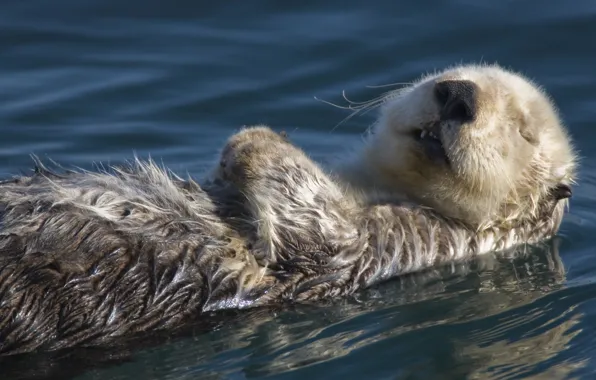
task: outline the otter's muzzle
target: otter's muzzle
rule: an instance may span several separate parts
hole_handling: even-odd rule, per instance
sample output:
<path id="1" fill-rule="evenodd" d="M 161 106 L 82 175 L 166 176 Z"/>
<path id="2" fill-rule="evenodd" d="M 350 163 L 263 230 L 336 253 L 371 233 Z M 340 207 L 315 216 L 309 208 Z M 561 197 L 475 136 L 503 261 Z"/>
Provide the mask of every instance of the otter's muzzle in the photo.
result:
<path id="1" fill-rule="evenodd" d="M 478 89 L 476 84 L 467 80 L 447 80 L 435 84 L 435 96 L 441 108 L 440 115 L 440 120 L 445 121 L 451 120 L 463 123 L 472 121 L 476 118 L 477 110 L 477 95 Z"/>

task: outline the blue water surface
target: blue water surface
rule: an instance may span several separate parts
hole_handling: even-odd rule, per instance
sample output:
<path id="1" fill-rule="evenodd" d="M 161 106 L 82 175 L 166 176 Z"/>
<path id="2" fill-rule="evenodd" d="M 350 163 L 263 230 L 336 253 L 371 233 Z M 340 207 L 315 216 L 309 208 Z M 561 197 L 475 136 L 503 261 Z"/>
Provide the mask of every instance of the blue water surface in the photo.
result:
<path id="1" fill-rule="evenodd" d="M 89 169 L 93 162 L 121 162 L 135 154 L 160 160 L 180 174 L 200 175 L 213 161 L 224 140 L 241 126 L 262 123 L 286 132 L 315 159 L 325 162 L 358 141 L 376 117 L 374 110 L 336 125 L 351 113 L 315 99 L 346 105 L 342 91 L 352 100 L 365 101 L 395 87 L 373 88 L 369 86 L 411 82 L 421 75 L 459 63 L 495 62 L 523 73 L 543 85 L 556 102 L 582 156 L 580 177 L 559 238 L 511 257 L 488 255 L 480 261 L 404 278 L 332 303 L 227 315 L 177 334 L 163 334 L 137 344 L 104 350 L 81 350 L 74 354 L 32 354 L 0 362 L 0 379 L 516 379 L 595 378 L 596 265 L 594 261 L 596 154 L 596 50 L 592 39 L 596 32 L 596 2 L 547 0 L 357 1 L 225 1 L 8 0 L 0 8 L 0 175 L 10 175 L 31 167 L 30 153 Z"/>

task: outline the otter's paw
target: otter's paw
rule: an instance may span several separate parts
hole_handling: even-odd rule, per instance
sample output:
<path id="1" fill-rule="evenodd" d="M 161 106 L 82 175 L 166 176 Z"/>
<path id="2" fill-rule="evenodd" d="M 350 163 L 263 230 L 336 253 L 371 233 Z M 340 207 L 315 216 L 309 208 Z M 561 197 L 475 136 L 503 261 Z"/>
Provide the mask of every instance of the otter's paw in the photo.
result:
<path id="1" fill-rule="evenodd" d="M 258 179 L 276 169 L 276 162 L 286 155 L 298 150 L 289 143 L 285 135 L 279 134 L 267 127 L 263 126 L 257 126 L 244 129 L 230 137 L 221 154 L 219 165 L 219 176 L 224 180 L 229 181 L 242 188 L 252 180 Z"/>
<path id="2" fill-rule="evenodd" d="M 273 143 L 283 143 L 288 142 L 287 137 L 284 133 L 277 133 L 267 126 L 261 125 L 257 125 L 259 126 L 244 127 L 240 131 L 229 138 L 222 153 L 222 160 L 231 151 L 235 150 L 242 147 L 242 145 L 247 144 L 266 141 Z"/>

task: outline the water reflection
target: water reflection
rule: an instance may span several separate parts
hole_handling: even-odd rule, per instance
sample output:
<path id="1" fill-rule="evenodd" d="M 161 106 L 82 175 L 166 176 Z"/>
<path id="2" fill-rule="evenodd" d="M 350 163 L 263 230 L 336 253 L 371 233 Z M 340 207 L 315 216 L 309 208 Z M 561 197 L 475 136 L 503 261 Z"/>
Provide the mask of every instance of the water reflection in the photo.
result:
<path id="1" fill-rule="evenodd" d="M 256 378 L 274 374 L 279 378 L 340 378 L 352 375 L 406 379 L 466 378 L 479 379 L 508 377 L 515 374 L 540 378 L 563 378 L 586 364 L 586 360 L 566 361 L 563 354 L 570 342 L 582 330 L 576 325 L 583 315 L 573 307 L 578 304 L 577 296 L 564 287 L 565 269 L 558 252 L 558 241 L 554 240 L 539 247 L 525 247 L 500 254 L 490 254 L 473 261 L 409 276 L 360 293 L 355 297 L 322 304 L 293 306 L 276 309 L 262 309 L 238 313 L 217 314 L 177 334 L 147 337 L 105 350 L 76 350 L 64 353 L 25 355 L 0 361 L 1 372 L 12 378 L 25 379 L 74 376 L 78 379 L 191 379 Z"/>

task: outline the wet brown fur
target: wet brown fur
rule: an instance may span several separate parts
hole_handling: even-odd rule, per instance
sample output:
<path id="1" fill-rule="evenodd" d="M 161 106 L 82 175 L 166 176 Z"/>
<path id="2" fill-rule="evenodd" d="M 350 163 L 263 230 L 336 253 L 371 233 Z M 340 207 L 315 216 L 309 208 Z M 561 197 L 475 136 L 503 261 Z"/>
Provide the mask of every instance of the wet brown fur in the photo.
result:
<path id="1" fill-rule="evenodd" d="M 567 203 L 551 190 L 538 193 L 533 212 L 475 227 L 464 219 L 447 216 L 421 204 L 365 201 L 345 186 L 345 181 L 327 173 L 285 138 L 265 127 L 246 128 L 229 139 L 212 179 L 201 186 L 191 180 L 183 180 L 150 162 L 134 161 L 130 166 L 95 172 L 48 170 L 40 164 L 34 174 L 20 176 L 0 184 L 0 354 L 98 344 L 133 332 L 172 328 L 211 310 L 243 308 L 287 302 L 302 302 L 346 295 L 388 279 L 444 263 L 460 261 L 488 252 L 548 238 L 557 232 Z"/>

